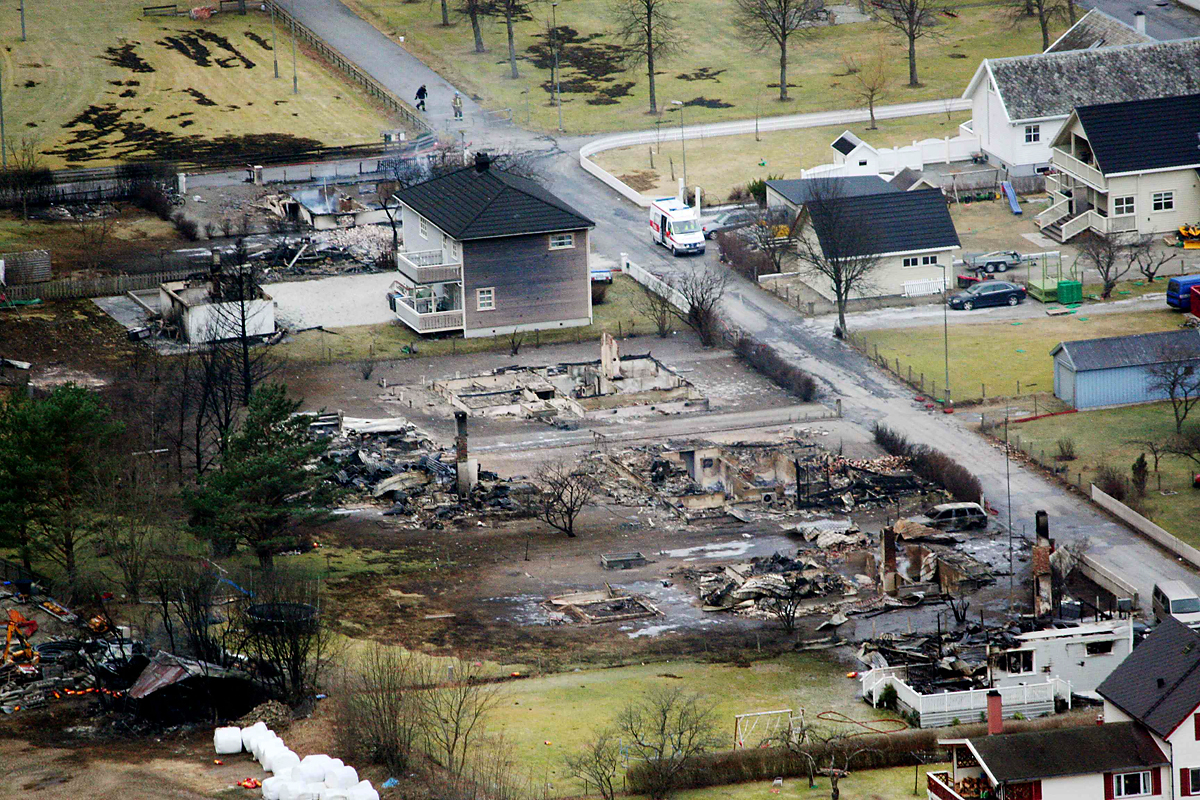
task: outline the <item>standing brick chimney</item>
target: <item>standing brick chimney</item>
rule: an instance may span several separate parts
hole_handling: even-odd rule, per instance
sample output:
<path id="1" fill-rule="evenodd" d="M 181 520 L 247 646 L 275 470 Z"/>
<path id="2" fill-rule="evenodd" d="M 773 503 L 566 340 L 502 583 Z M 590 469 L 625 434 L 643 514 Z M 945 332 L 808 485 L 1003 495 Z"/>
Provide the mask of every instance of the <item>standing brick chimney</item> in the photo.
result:
<path id="1" fill-rule="evenodd" d="M 467 419 L 467 413 L 457 409 L 454 413 L 456 424 L 456 437 L 455 441 L 456 449 L 456 462 L 460 464 L 468 461 L 468 442 Z"/>
<path id="2" fill-rule="evenodd" d="M 987 693 L 987 724 L 988 728 L 987 732 L 989 736 L 1001 734 L 1003 730 L 1002 699 L 1001 695 L 997 690 L 993 689 Z"/>

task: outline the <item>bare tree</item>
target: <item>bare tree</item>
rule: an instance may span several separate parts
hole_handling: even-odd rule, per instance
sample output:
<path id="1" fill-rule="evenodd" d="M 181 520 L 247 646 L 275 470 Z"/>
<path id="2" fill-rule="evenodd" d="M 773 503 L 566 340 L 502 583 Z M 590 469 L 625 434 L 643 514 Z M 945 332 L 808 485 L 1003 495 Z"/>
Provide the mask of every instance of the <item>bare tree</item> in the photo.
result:
<path id="1" fill-rule="evenodd" d="M 417 661 L 424 656 L 402 648 L 373 644 L 344 668 L 335 697 L 336 730 L 341 748 L 349 757 L 358 757 L 393 770 L 407 770 L 410 766 L 424 728 L 423 705 L 420 701 L 420 682 L 424 677 Z"/>
<path id="2" fill-rule="evenodd" d="M 34 137 L 25 136 L 17 143 L 7 143 L 8 150 L 8 168 L 0 173 L 0 198 L 7 202 L 20 202 L 23 219 L 28 219 L 29 206 L 48 202 L 54 197 L 54 184 L 52 172 L 45 166 L 41 153 L 39 140 Z M 0 147 L 7 144 L 0 141 Z"/>
<path id="3" fill-rule="evenodd" d="M 809 587 L 806 581 L 797 574 L 783 575 L 785 586 L 763 599 L 762 606 L 767 611 L 782 625 L 787 633 L 793 633 L 796 628 L 796 621 L 803 599 L 810 595 Z"/>
<path id="4" fill-rule="evenodd" d="M 1177 346 L 1163 346 L 1158 355 L 1158 361 L 1147 368 L 1147 383 L 1149 390 L 1167 395 L 1171 403 L 1175 421 L 1175 433 L 1179 434 L 1191 410 L 1200 400 L 1200 362 L 1193 351 Z"/>
<path id="5" fill-rule="evenodd" d="M 846 331 L 846 307 L 851 296 L 866 290 L 880 264 L 880 257 L 874 250 L 871 231 L 867 220 L 852 203 L 847 202 L 840 179 L 836 178 L 813 179 L 809 185 L 809 197 L 802 210 L 796 238 L 799 257 L 809 272 L 819 279 L 827 279 L 837 307 L 838 319 L 837 330 L 840 334 Z"/>
<path id="6" fill-rule="evenodd" d="M 666 59 L 678 51 L 682 43 L 678 16 L 675 10 L 679 0 L 613 0 L 610 11 L 615 26 L 614 35 L 626 45 L 625 58 L 630 67 L 645 64 L 648 78 L 650 113 L 658 113 L 655 84 L 656 74 L 656 62 Z"/>
<path id="7" fill-rule="evenodd" d="M 1178 254 L 1174 251 L 1155 248 L 1154 236 L 1148 235 L 1137 240 L 1130 245 L 1131 258 L 1137 270 L 1148 282 L 1153 283 L 1159 271 L 1163 269 L 1176 260 Z"/>
<path id="8" fill-rule="evenodd" d="M 921 85 L 918 79 L 916 55 L 916 43 L 919 39 L 932 35 L 937 15 L 946 9 L 940 0 L 879 0 L 876 4 L 878 18 L 901 33 L 906 37 L 908 48 L 909 78 L 908 86 L 917 87 Z"/>
<path id="9" fill-rule="evenodd" d="M 730 235 L 745 237 L 751 249 L 760 256 L 750 261 L 756 268 L 760 263 L 774 273 L 782 272 L 784 261 L 795 252 L 795 238 L 799 216 L 784 218 L 777 214 L 765 213 L 753 224 Z M 753 278 L 756 282 L 759 276 L 755 274 Z M 768 209 L 769 213 L 778 209 Z"/>
<path id="10" fill-rule="evenodd" d="M 500 701 L 500 688 L 498 684 L 485 681 L 481 662 L 455 658 L 448 661 L 428 662 L 421 684 L 427 687 L 419 695 L 424 721 L 424 737 L 428 753 L 453 775 L 461 774 L 466 762 L 466 757 L 484 733 L 488 716 Z M 437 673 L 442 669 L 447 670 L 444 682 Z"/>
<path id="11" fill-rule="evenodd" d="M 504 19 L 507 34 L 508 54 L 510 69 L 510 77 L 515 80 L 520 77 L 518 70 L 514 30 L 514 22 L 529 18 L 529 3 L 525 0 L 492 0 L 491 12 Z"/>
<path id="12" fill-rule="evenodd" d="M 1032 18 L 1036 18 L 1040 29 L 1042 40 L 1042 51 L 1046 50 L 1051 46 L 1050 29 L 1053 24 L 1067 19 L 1073 12 L 1073 2 L 1069 10 L 1067 0 L 1007 0 L 1008 14 L 1014 26 L 1018 27 L 1026 21 Z"/>
<path id="13" fill-rule="evenodd" d="M 455 10 L 460 14 L 469 18 L 472 28 L 474 40 L 474 50 L 477 54 L 486 52 L 481 31 L 480 18 L 490 14 L 490 5 L 488 0 L 456 0 Z"/>
<path id="14" fill-rule="evenodd" d="M 1075 242 L 1079 251 L 1078 258 L 1085 264 L 1099 273 L 1102 283 L 1101 298 L 1108 299 L 1116 286 L 1132 268 L 1134 263 L 1134 255 L 1137 251 L 1137 243 L 1119 234 L 1105 233 L 1089 230 L 1083 233 Z"/>
<path id="15" fill-rule="evenodd" d="M 714 711 L 696 695 L 672 687 L 655 687 L 645 691 L 641 698 L 624 707 L 617 716 L 615 729 L 632 757 L 638 759 L 642 786 L 638 787 L 653 800 L 661 800 L 678 788 L 678 779 L 690 760 L 718 746 L 719 742 Z"/>
<path id="16" fill-rule="evenodd" d="M 729 272 L 697 269 L 690 272 L 673 275 L 666 281 L 683 299 L 683 307 L 671 305 L 672 313 L 681 321 L 696 332 L 704 346 L 711 347 L 720 342 L 721 328 L 718 310 L 729 281 Z"/>
<path id="17" fill-rule="evenodd" d="M 794 35 L 800 35 L 814 29 L 822 3 L 818 0 L 735 0 L 734 21 L 739 36 L 759 52 L 772 45 L 779 51 L 779 101 L 788 101 L 788 81 L 787 72 L 789 39 Z"/>
<path id="18" fill-rule="evenodd" d="M 1131 439 L 1125 440 L 1125 444 L 1143 447 L 1146 451 L 1151 453 L 1153 460 L 1153 469 L 1155 473 L 1159 473 L 1159 466 L 1161 457 L 1167 453 L 1166 446 L 1167 443 L 1159 440 L 1145 438 L 1147 439 Z"/>
<path id="19" fill-rule="evenodd" d="M 1171 437 L 1167 442 L 1164 448 L 1166 453 L 1188 459 L 1200 468 L 1200 428 L 1193 426 L 1187 430 Z"/>
<path id="20" fill-rule="evenodd" d="M 599 489 L 599 482 L 588 464 L 557 460 L 544 463 L 537 473 L 536 480 L 541 489 L 540 493 L 532 498 L 534 512 L 541 519 L 570 538 L 574 538 L 576 521 L 584 508 L 589 505 Z"/>
<path id="21" fill-rule="evenodd" d="M 75 220 L 74 226 L 78 236 L 81 253 L 81 266 L 94 269 L 107 263 L 106 248 L 115 225 L 115 218 L 101 213 L 94 217 L 80 217 Z"/>
<path id="22" fill-rule="evenodd" d="M 870 117 L 869 130 L 876 130 L 875 105 L 886 96 L 891 87 L 891 76 L 887 73 L 886 51 L 880 42 L 865 58 L 859 59 L 851 55 L 844 56 L 843 60 L 846 70 L 854 79 L 854 94 L 867 105 Z"/>
<path id="23" fill-rule="evenodd" d="M 638 283 L 639 291 L 635 293 L 632 299 L 633 305 L 654 324 L 657 335 L 661 338 L 665 338 L 672 332 L 672 321 L 675 316 L 670 298 L 660 294 L 646 284 Z"/>
<path id="24" fill-rule="evenodd" d="M 593 735 L 585 746 L 578 751 L 567 755 L 564 760 L 568 773 L 585 784 L 585 792 L 594 783 L 603 800 L 613 800 L 618 791 L 616 777 L 622 762 L 620 742 L 618 734 L 610 728 L 606 728 Z"/>

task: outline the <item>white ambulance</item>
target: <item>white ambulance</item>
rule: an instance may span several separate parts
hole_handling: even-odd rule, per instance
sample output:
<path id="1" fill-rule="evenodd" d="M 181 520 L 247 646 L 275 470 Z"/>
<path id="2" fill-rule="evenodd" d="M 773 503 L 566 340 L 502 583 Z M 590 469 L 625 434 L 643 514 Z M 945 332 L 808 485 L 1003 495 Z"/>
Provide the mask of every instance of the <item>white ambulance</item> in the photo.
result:
<path id="1" fill-rule="evenodd" d="M 705 240 L 696 208 L 689 206 L 676 197 L 654 199 L 649 209 L 651 234 L 653 241 L 671 250 L 673 255 L 690 254 L 702 254 L 705 250 Z"/>

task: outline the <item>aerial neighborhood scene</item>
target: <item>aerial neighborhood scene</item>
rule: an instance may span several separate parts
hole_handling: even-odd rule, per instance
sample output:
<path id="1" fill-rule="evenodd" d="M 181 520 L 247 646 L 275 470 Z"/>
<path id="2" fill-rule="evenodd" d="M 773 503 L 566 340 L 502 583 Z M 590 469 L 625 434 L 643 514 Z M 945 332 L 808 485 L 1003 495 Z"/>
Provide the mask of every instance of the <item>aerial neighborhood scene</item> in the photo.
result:
<path id="1" fill-rule="evenodd" d="M 751 800 L 1104 800 L 1200 797 L 1200 0 L 172 0 L 112 0 L 82 8 L 54 0 L 12 0 L 0 12 L 0 794 L 33 800 Z"/>

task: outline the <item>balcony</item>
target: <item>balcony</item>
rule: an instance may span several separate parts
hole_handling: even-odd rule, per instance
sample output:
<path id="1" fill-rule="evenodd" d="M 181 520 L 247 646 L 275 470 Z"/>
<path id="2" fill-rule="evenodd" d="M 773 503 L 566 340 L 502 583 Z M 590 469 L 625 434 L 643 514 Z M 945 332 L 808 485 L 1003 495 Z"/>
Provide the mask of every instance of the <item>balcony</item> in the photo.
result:
<path id="1" fill-rule="evenodd" d="M 399 272 L 416 283 L 425 284 L 461 280 L 461 262 L 447 262 L 443 251 L 439 249 L 425 251 L 397 252 L 397 267 Z"/>
<path id="2" fill-rule="evenodd" d="M 1055 147 L 1052 151 L 1051 162 L 1055 168 L 1088 185 L 1101 191 L 1107 192 L 1107 182 L 1105 177 L 1097 168 L 1074 157 Z"/>
<path id="3" fill-rule="evenodd" d="M 953 780 L 949 772 L 945 771 L 927 772 L 927 797 L 931 800 L 964 800 L 966 799 L 955 790 Z"/>
<path id="4" fill-rule="evenodd" d="M 462 329 L 464 325 L 464 316 L 462 307 L 446 309 L 432 298 L 416 298 L 406 295 L 395 296 L 395 313 L 400 320 L 418 333 L 432 333 Z"/>

